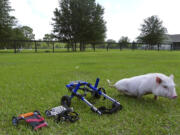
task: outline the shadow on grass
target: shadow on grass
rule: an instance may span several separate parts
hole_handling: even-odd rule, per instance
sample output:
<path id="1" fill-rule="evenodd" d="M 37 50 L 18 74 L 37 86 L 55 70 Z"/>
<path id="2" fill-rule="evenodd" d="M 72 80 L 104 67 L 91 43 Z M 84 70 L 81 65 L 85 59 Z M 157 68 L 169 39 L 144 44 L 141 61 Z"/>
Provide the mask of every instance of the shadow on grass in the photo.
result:
<path id="1" fill-rule="evenodd" d="M 159 97 L 156 101 L 152 96 L 144 96 L 140 98 L 128 96 L 126 95 L 118 94 L 115 98 L 122 104 L 124 109 L 133 110 L 133 109 L 140 110 L 138 109 L 143 109 L 143 111 L 148 111 L 153 109 L 157 111 L 157 110 L 161 112 L 167 112 L 168 108 L 171 106 L 169 100 L 170 99 L 164 99 Z"/>

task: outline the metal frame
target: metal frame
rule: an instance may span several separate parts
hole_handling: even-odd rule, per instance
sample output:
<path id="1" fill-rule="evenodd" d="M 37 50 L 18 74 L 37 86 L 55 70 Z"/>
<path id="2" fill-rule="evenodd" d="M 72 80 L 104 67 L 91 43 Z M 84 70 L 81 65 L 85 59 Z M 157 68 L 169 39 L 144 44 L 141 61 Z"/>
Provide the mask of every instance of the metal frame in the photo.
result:
<path id="1" fill-rule="evenodd" d="M 85 95 L 86 97 L 86 92 L 97 93 L 98 95 L 102 95 L 105 98 L 109 100 L 118 105 L 120 105 L 120 103 L 114 99 L 110 97 L 103 92 L 102 93 L 101 88 L 98 88 L 99 80 L 101 79 L 97 78 L 94 87 L 93 85 L 89 83 L 84 81 L 80 81 L 72 82 L 69 84 L 65 86 L 72 92 L 72 93 L 70 97 L 71 100 L 75 95 L 77 97 L 87 104 L 93 111 L 99 113 L 97 114 L 102 115 L 102 112 L 87 100 L 86 101 Z M 83 95 L 79 94 L 78 91 L 80 89 L 85 91 L 85 94 Z M 84 88 L 80 88 L 80 86 L 85 86 Z"/>

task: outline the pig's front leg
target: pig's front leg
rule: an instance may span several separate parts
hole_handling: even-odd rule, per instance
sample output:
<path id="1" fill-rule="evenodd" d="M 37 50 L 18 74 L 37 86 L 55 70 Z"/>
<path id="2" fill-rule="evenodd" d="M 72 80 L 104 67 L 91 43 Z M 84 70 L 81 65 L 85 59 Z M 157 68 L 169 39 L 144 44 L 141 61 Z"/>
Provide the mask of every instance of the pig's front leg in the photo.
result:
<path id="1" fill-rule="evenodd" d="M 137 98 L 141 98 L 143 95 L 147 95 L 146 94 L 145 90 L 141 89 L 138 89 L 137 94 Z"/>
<path id="2" fill-rule="evenodd" d="M 154 100 L 157 100 L 158 96 L 154 95 Z"/>

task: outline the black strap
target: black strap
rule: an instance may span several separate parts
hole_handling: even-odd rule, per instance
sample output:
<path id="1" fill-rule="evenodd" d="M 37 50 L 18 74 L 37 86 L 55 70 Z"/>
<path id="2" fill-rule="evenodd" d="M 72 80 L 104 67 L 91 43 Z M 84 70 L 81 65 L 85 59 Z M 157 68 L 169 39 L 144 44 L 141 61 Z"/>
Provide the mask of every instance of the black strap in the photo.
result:
<path id="1" fill-rule="evenodd" d="M 122 105 L 115 103 L 114 102 L 111 109 L 109 109 L 103 106 L 98 108 L 99 111 L 103 114 L 111 114 L 117 112 L 117 111 L 122 109 Z"/>

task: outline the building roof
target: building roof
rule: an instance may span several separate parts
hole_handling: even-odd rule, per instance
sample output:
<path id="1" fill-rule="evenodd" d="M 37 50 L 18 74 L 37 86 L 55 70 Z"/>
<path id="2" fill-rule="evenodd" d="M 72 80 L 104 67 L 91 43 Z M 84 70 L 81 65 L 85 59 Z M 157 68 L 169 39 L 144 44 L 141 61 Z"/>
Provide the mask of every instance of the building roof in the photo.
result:
<path id="1" fill-rule="evenodd" d="M 177 42 L 180 42 L 180 34 L 175 34 L 173 35 L 167 35 L 167 40 L 171 42 L 175 42 L 173 43 Z"/>

